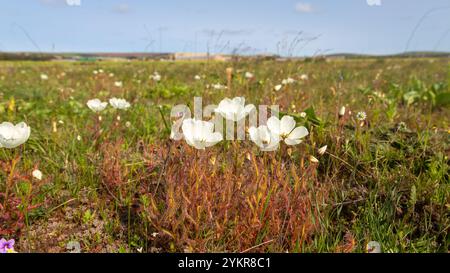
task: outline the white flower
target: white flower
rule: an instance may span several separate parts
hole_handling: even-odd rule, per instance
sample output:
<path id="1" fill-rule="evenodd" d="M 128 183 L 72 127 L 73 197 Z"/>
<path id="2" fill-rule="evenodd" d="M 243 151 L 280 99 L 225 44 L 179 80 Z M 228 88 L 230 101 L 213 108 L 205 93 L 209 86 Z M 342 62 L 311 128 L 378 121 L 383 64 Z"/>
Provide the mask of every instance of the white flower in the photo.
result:
<path id="1" fill-rule="evenodd" d="M 295 82 L 295 80 L 289 77 L 286 79 L 282 80 L 282 84 L 284 85 L 291 84 Z"/>
<path id="2" fill-rule="evenodd" d="M 401 132 L 407 132 L 408 130 L 407 126 L 405 122 L 402 121 L 398 123 L 397 126 L 397 130 Z"/>
<path id="3" fill-rule="evenodd" d="M 346 111 L 346 107 L 344 106 L 342 106 L 339 111 L 339 116 L 341 117 L 345 115 Z"/>
<path id="4" fill-rule="evenodd" d="M 157 82 L 161 80 L 161 77 L 158 72 L 154 72 L 153 75 L 150 75 L 149 78 Z"/>
<path id="5" fill-rule="evenodd" d="M 38 180 L 41 180 L 43 175 L 41 171 L 39 169 L 35 169 L 32 173 L 32 176 Z"/>
<path id="6" fill-rule="evenodd" d="M 92 99 L 87 102 L 87 105 L 92 111 L 97 112 L 103 111 L 106 107 L 108 103 L 106 102 L 102 102 L 98 99 Z"/>
<path id="7" fill-rule="evenodd" d="M 94 75 L 98 74 L 98 72 L 99 71 L 95 70 L 93 72 Z"/>
<path id="8" fill-rule="evenodd" d="M 41 80 L 48 80 L 48 75 L 44 74 L 41 74 L 40 76 Z"/>
<path id="9" fill-rule="evenodd" d="M 109 102 L 112 107 L 116 109 L 126 109 L 130 107 L 130 103 L 128 102 L 124 99 L 119 99 L 114 97 L 110 99 Z"/>
<path id="10" fill-rule="evenodd" d="M 369 253 L 379 253 L 383 252 L 381 250 L 381 246 L 379 242 L 375 241 L 370 241 L 366 246 L 366 251 Z"/>
<path id="11" fill-rule="evenodd" d="M 103 73 L 104 72 L 103 69 L 99 69 L 98 71 L 99 73 Z"/>
<path id="12" fill-rule="evenodd" d="M 324 146 L 318 149 L 318 151 L 319 155 L 323 155 L 326 151 L 327 149 L 327 145 Z"/>
<path id="13" fill-rule="evenodd" d="M 204 149 L 208 147 L 212 146 L 219 142 L 223 139 L 222 134 L 218 132 L 214 132 L 214 123 L 210 122 L 192 119 L 185 119 L 182 124 L 182 129 L 184 137 L 188 145 L 195 147 L 197 149 Z"/>
<path id="14" fill-rule="evenodd" d="M 117 81 L 113 84 L 117 87 L 122 87 L 123 85 L 124 84 L 120 81 Z"/>
<path id="15" fill-rule="evenodd" d="M 245 105 L 245 98 L 243 97 L 236 97 L 232 99 L 226 98 L 221 101 L 218 106 L 214 111 L 218 113 L 224 117 L 226 119 L 231 120 L 236 122 L 246 117 L 255 107 L 253 104 Z"/>
<path id="16" fill-rule="evenodd" d="M 365 112 L 361 111 L 356 114 L 356 118 L 360 121 L 364 121 L 365 120 L 367 116 Z"/>
<path id="17" fill-rule="evenodd" d="M 222 90 L 227 88 L 227 87 L 219 83 L 215 84 L 212 84 L 212 88 L 218 90 Z"/>
<path id="18" fill-rule="evenodd" d="M 195 80 L 199 80 L 202 78 L 198 75 L 195 75 L 194 78 Z"/>
<path id="19" fill-rule="evenodd" d="M 80 135 L 77 135 L 77 140 L 80 141 L 82 140 L 80 139 L 82 139 Z"/>
<path id="20" fill-rule="evenodd" d="M 9 122 L 4 122 L 0 124 L 0 147 L 9 148 L 14 148 L 19 146 L 27 141 L 30 135 L 30 127 L 26 123 L 22 122 L 15 125 Z"/>
<path id="21" fill-rule="evenodd" d="M 301 80 L 306 81 L 309 79 L 308 75 L 306 74 L 302 74 L 300 77 Z"/>
<path id="22" fill-rule="evenodd" d="M 282 84 L 279 84 L 274 87 L 275 91 L 277 91 L 281 90 L 282 86 Z"/>
<path id="23" fill-rule="evenodd" d="M 267 126 L 273 133 L 278 135 L 282 139 L 284 139 L 284 142 L 288 145 L 296 145 L 302 142 L 301 138 L 303 138 L 309 134 L 308 130 L 302 126 L 295 128 L 296 123 L 293 117 L 289 116 L 283 116 L 281 120 L 274 116 L 271 116 L 267 122 Z"/>
<path id="24" fill-rule="evenodd" d="M 254 74 L 250 72 L 246 72 L 245 74 L 245 78 L 250 79 L 254 77 Z"/>
<path id="25" fill-rule="evenodd" d="M 301 118 L 306 118 L 307 117 L 307 113 L 306 112 L 302 112 L 299 114 Z"/>
<path id="26" fill-rule="evenodd" d="M 278 135 L 269 130 L 269 129 L 266 125 L 262 125 L 258 127 L 250 127 L 249 130 L 250 139 L 263 151 L 273 151 L 277 149 L 278 148 L 280 139 Z"/>
<path id="27" fill-rule="evenodd" d="M 311 155 L 309 157 L 310 162 L 315 163 L 319 163 L 319 160 L 315 157 Z"/>

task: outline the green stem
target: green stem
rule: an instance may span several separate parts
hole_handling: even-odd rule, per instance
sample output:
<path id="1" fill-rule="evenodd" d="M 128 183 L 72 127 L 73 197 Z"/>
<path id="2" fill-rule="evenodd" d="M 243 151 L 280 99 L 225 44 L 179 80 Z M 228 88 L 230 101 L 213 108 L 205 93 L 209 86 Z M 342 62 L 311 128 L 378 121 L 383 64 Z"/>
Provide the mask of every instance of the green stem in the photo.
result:
<path id="1" fill-rule="evenodd" d="M 158 109 L 160 113 L 165 127 L 168 133 L 169 132 L 170 134 L 171 130 L 164 116 L 164 114 L 162 110 L 162 107 L 160 106 L 159 105 Z"/>

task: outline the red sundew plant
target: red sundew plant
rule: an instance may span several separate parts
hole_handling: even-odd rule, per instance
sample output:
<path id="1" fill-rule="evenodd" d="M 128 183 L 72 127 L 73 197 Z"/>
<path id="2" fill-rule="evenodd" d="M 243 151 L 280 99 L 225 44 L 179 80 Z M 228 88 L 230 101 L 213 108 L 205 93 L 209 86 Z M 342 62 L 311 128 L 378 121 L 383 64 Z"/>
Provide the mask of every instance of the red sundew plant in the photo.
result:
<path id="1" fill-rule="evenodd" d="M 36 197 L 40 194 L 40 188 L 48 181 L 33 179 L 31 174 L 23 174 L 13 161 L 14 166 L 8 163 L 0 162 L 2 169 L 9 173 L 8 180 L 8 185 L 11 189 L 7 192 L 0 192 L 0 235 L 15 235 L 20 234 L 23 228 L 27 225 L 29 225 L 29 213 L 45 204 L 45 202 L 35 202 Z"/>
<path id="2" fill-rule="evenodd" d="M 301 251 L 302 245 L 310 239 L 311 234 L 317 227 L 314 219 L 318 211 L 314 207 L 316 203 L 322 204 L 327 192 L 326 188 L 318 183 L 316 174 L 317 164 L 305 165 L 303 159 L 299 162 L 294 162 L 285 157 L 280 159 L 274 154 L 257 154 L 250 148 L 244 147 L 234 152 L 234 147 L 229 150 L 216 151 L 212 150 L 198 151 L 184 144 L 172 148 L 170 152 L 165 149 L 166 162 L 163 168 L 163 180 L 157 192 L 149 193 L 143 204 L 141 215 L 160 236 L 165 236 L 176 245 L 174 251 L 249 251 L 253 252 L 274 251 Z M 237 168 L 234 168 L 234 153 L 238 153 Z"/>

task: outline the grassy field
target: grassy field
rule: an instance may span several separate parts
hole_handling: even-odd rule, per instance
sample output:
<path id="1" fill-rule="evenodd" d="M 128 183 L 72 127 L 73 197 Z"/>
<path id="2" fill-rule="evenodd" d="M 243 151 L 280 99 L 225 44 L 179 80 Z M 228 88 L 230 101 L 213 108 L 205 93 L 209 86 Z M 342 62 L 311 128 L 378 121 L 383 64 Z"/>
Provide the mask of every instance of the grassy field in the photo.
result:
<path id="1" fill-rule="evenodd" d="M 15 239 L 17 252 L 59 252 L 78 251 L 78 245 L 82 252 L 365 252 L 369 241 L 379 241 L 383 252 L 449 252 L 450 201 L 449 162 L 450 126 L 449 91 L 450 69 L 448 59 L 395 58 L 318 61 L 158 62 L 0 62 L 0 121 L 25 122 L 31 127 L 31 136 L 25 144 L 13 149 L 0 148 L 0 238 Z M 223 141 L 204 150 L 197 150 L 183 142 L 170 140 L 170 109 L 177 104 L 193 105 L 195 96 L 202 96 L 203 105 L 217 104 L 225 97 L 241 96 L 254 105 L 279 105 L 282 113 L 294 116 L 298 124 L 307 127 L 310 133 L 299 146 L 283 146 L 276 152 L 262 152 L 249 141 Z M 110 107 L 98 114 L 88 108 L 85 102 L 96 97 L 107 102 L 110 97 L 124 98 L 132 104 L 128 110 L 117 110 Z M 277 92 L 274 87 L 289 77 L 295 79 L 295 83 L 283 85 Z M 43 173 L 41 181 L 31 175 L 36 168 Z M 156 70 L 161 76 L 159 83 L 149 78 Z M 210 87 L 217 82 L 230 88 L 218 90 Z M 366 112 L 367 118 L 358 120 L 357 112 Z M 247 70 L 255 75 L 251 80 L 244 76 Z M 225 72 L 228 67 L 233 67 L 232 77 Z M 317 150 L 327 144 L 325 154 Z M 344 105 L 346 114 L 338 115 Z M 304 73 L 309 79 L 300 79 Z"/>

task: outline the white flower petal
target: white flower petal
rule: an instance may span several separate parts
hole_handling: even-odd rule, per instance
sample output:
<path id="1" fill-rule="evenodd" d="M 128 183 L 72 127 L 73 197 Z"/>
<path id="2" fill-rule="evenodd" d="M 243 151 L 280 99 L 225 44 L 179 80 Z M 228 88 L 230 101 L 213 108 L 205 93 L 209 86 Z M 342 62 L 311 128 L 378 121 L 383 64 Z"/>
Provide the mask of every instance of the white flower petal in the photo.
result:
<path id="1" fill-rule="evenodd" d="M 309 134 L 308 129 L 303 126 L 301 126 L 296 128 L 289 134 L 288 138 L 291 139 L 300 139 L 308 135 Z"/>
<path id="2" fill-rule="evenodd" d="M 288 145 L 297 145 L 301 143 L 303 141 L 299 139 L 293 139 L 287 138 L 283 141 Z"/>
<path id="3" fill-rule="evenodd" d="M 283 135 L 287 135 L 292 132 L 296 125 L 296 123 L 293 117 L 289 116 L 283 116 L 280 123 L 280 134 Z"/>
<path id="4" fill-rule="evenodd" d="M 227 120 L 238 121 L 247 116 L 249 112 L 250 112 L 255 108 L 254 105 L 249 105 L 245 106 L 245 98 L 241 97 L 236 97 L 232 99 L 226 98 L 221 101 L 218 106 L 214 111 L 219 114 Z"/>
<path id="5" fill-rule="evenodd" d="M 209 147 L 214 145 L 223 140 L 223 137 L 221 133 L 217 132 L 214 133 L 209 135 L 208 136 L 206 139 L 206 147 Z"/>
<path id="6" fill-rule="evenodd" d="M 250 138 L 253 142 L 259 146 L 263 144 L 262 143 L 258 135 L 258 129 L 255 127 L 250 127 L 249 130 L 249 134 Z"/>
<path id="7" fill-rule="evenodd" d="M 279 135 L 280 133 L 280 120 L 276 117 L 275 116 L 271 116 L 268 120 L 267 123 L 267 127 L 270 128 L 268 129 L 274 133 Z"/>

